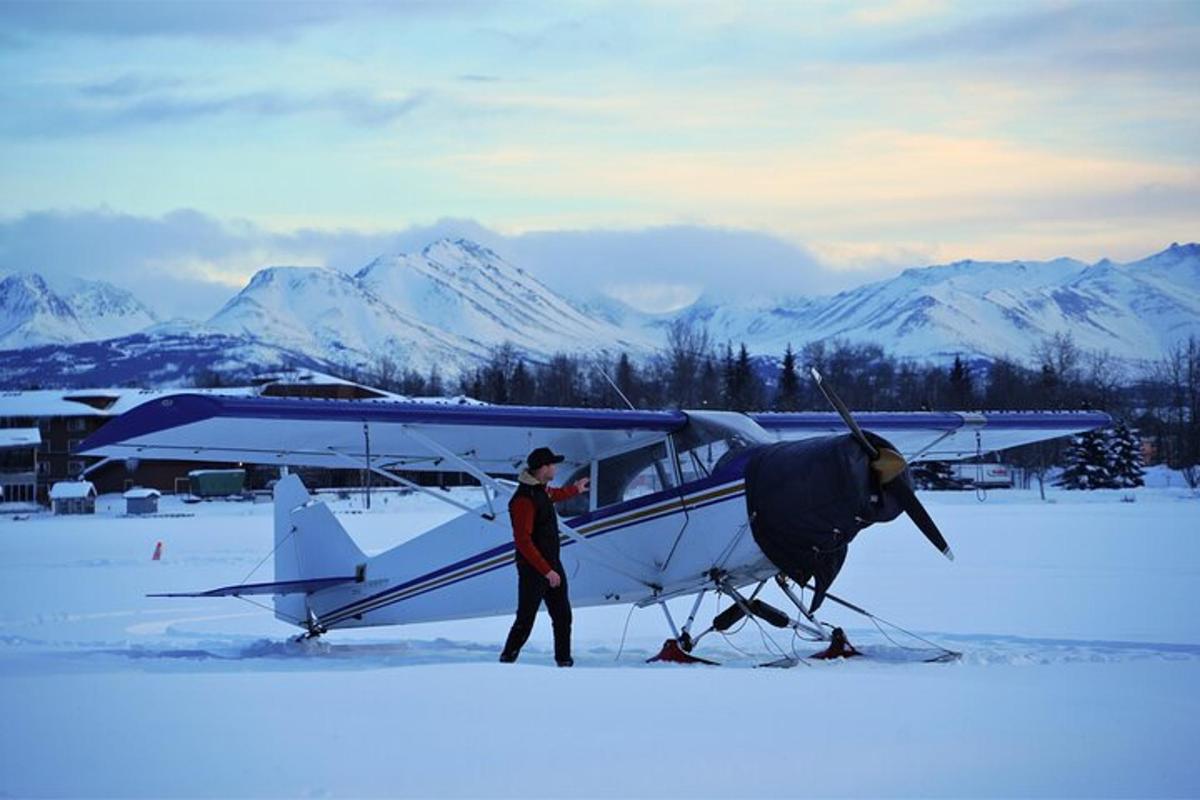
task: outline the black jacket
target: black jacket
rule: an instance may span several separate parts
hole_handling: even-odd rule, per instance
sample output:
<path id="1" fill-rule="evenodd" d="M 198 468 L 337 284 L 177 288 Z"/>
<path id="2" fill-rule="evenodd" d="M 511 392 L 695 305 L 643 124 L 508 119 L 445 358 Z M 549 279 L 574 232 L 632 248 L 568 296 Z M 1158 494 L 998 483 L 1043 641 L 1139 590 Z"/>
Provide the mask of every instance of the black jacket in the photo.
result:
<path id="1" fill-rule="evenodd" d="M 544 485 L 521 482 L 509 502 L 510 516 L 518 502 L 531 502 L 533 506 L 533 517 L 531 539 L 538 552 L 552 568 L 561 571 L 559 558 L 560 550 L 560 538 L 557 515 Z M 534 567 L 518 548 L 516 558 L 518 565 Z"/>

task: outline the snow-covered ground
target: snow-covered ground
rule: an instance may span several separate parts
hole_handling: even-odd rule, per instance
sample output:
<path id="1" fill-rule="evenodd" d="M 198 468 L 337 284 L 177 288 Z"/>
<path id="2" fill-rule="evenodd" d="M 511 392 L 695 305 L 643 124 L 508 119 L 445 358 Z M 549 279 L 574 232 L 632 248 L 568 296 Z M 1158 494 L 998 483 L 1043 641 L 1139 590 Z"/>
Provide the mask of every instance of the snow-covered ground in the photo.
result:
<path id="1" fill-rule="evenodd" d="M 808 662 L 790 670 L 748 669 L 780 649 L 815 650 L 771 630 L 772 644 L 749 624 L 727 641 L 710 636 L 697 652 L 726 663 L 723 667 L 644 665 L 666 635 L 661 613 L 625 607 L 575 610 L 576 669 L 552 668 L 548 622 L 543 615 L 519 665 L 494 663 L 510 618 L 334 632 L 315 644 L 290 644 L 294 630 L 241 599 L 146 599 L 146 592 L 200 589 L 241 582 L 271 551 L 270 504 L 179 504 L 167 497 L 157 518 L 122 518 L 119 497 L 104 497 L 97 517 L 7 514 L 0 532 L 0 796 L 694 796 L 893 795 L 950 796 L 1200 796 L 1196 743 L 1200 740 L 1200 500 L 1178 483 L 1130 492 L 1050 493 L 1044 504 L 1035 492 L 924 493 L 924 500 L 954 546 L 958 561 L 948 564 L 903 520 L 867 531 L 857 539 L 833 592 L 963 654 L 956 663 L 921 663 L 920 643 L 895 633 L 891 643 L 866 620 L 831 604 L 822 612 L 871 657 L 836 663 Z M 345 525 L 368 553 L 380 552 L 455 511 L 431 498 L 383 493 L 366 512 L 357 496 L 332 502 Z M 271 580 L 269 559 L 249 579 Z M 157 540 L 164 543 L 163 561 L 150 560 Z"/>

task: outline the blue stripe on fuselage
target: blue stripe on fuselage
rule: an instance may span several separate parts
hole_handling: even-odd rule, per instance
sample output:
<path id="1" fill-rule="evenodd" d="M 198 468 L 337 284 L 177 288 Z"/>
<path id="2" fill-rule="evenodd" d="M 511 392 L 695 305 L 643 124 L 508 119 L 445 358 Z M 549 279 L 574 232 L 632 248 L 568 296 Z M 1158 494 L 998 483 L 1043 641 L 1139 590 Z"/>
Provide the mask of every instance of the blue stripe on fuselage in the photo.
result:
<path id="1" fill-rule="evenodd" d="M 515 544 L 509 542 L 459 561 L 329 612 L 325 617 L 324 625 L 333 625 L 342 620 L 365 613 L 391 603 L 407 599 L 487 573 L 511 563 L 511 558 L 486 570 L 473 572 L 443 584 L 418 591 L 404 597 L 392 597 L 459 569 L 466 568 L 488 559 L 515 551 Z M 728 477 L 711 476 L 673 489 L 648 495 L 589 514 L 575 517 L 565 523 L 575 529 L 581 524 L 618 516 L 633 509 L 649 506 L 669 500 L 675 501 L 701 490 L 735 482 Z M 676 503 L 662 514 L 641 518 L 588 533 L 585 538 L 589 539 L 624 529 L 637 524 L 666 517 L 743 496 L 743 492 L 740 491 L 698 504 Z M 564 548 L 577 542 L 569 537 L 561 544 Z"/>

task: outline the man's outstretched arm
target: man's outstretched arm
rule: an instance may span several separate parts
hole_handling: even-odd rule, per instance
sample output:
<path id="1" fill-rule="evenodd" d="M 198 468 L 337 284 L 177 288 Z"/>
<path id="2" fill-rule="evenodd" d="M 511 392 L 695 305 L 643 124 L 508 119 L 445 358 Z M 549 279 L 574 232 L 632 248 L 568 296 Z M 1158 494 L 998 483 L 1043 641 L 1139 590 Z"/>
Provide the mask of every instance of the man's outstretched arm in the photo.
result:
<path id="1" fill-rule="evenodd" d="M 590 482 L 590 478 L 584 477 L 565 487 L 546 487 L 546 492 L 552 502 L 556 503 L 561 502 L 576 496 L 587 489 Z"/>

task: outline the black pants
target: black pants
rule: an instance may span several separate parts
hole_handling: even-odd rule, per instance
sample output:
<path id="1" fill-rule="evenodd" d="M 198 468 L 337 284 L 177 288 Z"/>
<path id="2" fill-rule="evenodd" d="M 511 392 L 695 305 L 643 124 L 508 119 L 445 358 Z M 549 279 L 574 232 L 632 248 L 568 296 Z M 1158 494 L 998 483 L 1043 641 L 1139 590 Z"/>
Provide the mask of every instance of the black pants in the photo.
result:
<path id="1" fill-rule="evenodd" d="M 571 632 L 572 616 L 565 573 L 560 563 L 551 565 L 563 580 L 557 588 L 551 588 L 547 579 L 529 565 L 518 562 L 518 602 L 515 621 L 508 636 L 503 653 L 506 659 L 515 659 L 531 634 L 537 612 L 543 600 L 552 621 L 556 662 L 562 662 L 571 659 Z"/>

